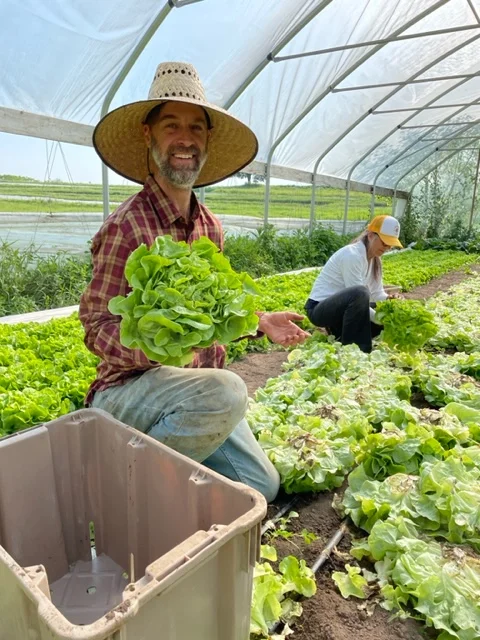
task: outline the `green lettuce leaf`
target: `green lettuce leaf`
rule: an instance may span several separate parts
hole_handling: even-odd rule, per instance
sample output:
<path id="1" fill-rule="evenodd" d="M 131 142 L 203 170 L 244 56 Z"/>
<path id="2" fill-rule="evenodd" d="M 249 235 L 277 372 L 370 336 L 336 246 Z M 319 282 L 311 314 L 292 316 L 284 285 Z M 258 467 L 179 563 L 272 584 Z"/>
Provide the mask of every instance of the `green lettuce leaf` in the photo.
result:
<path id="1" fill-rule="evenodd" d="M 351 596 L 362 599 L 368 598 L 372 594 L 372 589 L 369 585 L 368 581 L 362 574 L 362 570 L 358 567 L 347 564 L 345 566 L 347 572 L 342 572 L 338 571 L 332 572 L 332 578 L 339 589 L 341 594 L 345 599 Z"/>

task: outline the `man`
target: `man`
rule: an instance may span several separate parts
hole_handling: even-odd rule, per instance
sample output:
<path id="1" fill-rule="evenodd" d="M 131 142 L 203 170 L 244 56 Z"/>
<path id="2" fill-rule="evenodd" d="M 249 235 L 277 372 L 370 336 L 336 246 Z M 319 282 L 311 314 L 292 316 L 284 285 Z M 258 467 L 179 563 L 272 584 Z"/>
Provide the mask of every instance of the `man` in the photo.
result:
<path id="1" fill-rule="evenodd" d="M 122 347 L 119 337 L 119 317 L 108 313 L 107 304 L 112 297 L 129 293 L 124 271 L 127 258 L 142 242 L 151 246 L 158 235 L 171 234 L 174 240 L 191 242 L 205 234 L 223 250 L 223 234 L 220 222 L 193 194 L 192 187 L 214 183 L 236 173 L 253 159 L 257 150 L 257 139 L 251 130 L 227 112 L 207 102 L 198 76 L 193 66 L 181 63 L 164 63 L 159 65 L 147 100 L 126 105 L 106 115 L 94 130 L 94 145 L 102 160 L 121 175 L 145 185 L 143 190 L 123 203 L 106 221 L 92 240 L 93 276 L 81 299 L 79 316 L 86 330 L 86 346 L 101 358 L 97 376 L 88 393 L 86 404 L 106 410 L 121 421 L 137 428 L 176 450 L 234 480 L 243 482 L 261 491 L 269 501 L 275 499 L 279 486 L 278 474 L 254 438 L 245 419 L 248 399 L 245 384 L 237 375 L 223 369 L 226 349 L 218 345 L 198 351 L 190 368 L 166 367 L 150 360 L 139 350 Z M 293 322 L 304 318 L 292 312 L 260 314 L 259 331 L 281 345 L 288 346 L 303 342 L 308 335 Z"/>

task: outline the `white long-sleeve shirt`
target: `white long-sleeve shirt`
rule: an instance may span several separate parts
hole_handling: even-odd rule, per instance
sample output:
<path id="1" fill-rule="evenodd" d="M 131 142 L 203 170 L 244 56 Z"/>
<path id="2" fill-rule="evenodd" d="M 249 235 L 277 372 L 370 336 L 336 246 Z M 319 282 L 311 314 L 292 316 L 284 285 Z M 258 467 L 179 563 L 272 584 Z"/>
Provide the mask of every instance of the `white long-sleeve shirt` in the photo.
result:
<path id="1" fill-rule="evenodd" d="M 314 282 L 309 298 L 319 302 L 347 288 L 360 285 L 368 287 L 371 302 L 386 300 L 388 296 L 384 290 L 381 278 L 375 279 L 373 275 L 373 261 L 368 262 L 366 248 L 363 242 L 359 241 L 355 243 L 344 246 L 331 256 Z M 370 309 L 371 320 L 375 322 L 375 310 Z"/>

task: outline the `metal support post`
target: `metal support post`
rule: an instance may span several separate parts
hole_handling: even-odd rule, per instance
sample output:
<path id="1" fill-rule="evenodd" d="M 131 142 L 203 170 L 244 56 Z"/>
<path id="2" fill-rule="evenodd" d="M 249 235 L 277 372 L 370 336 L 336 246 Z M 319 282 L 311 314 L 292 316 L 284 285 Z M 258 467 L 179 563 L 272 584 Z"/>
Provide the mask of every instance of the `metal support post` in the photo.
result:
<path id="1" fill-rule="evenodd" d="M 345 204 L 344 217 L 343 219 L 342 232 L 344 236 L 346 233 L 347 224 L 349 207 L 350 189 L 350 182 L 347 182 L 346 191 Z"/>
<path id="2" fill-rule="evenodd" d="M 264 227 L 266 228 L 268 224 L 269 216 L 269 199 L 270 193 L 271 171 L 271 162 L 267 162 L 266 166 L 265 181 L 265 196 L 264 205 Z"/>
<path id="3" fill-rule="evenodd" d="M 478 151 L 478 156 L 477 160 L 475 180 L 473 193 L 471 210 L 470 214 L 468 230 L 469 234 L 472 230 L 474 213 L 476 205 L 476 199 L 478 182 L 480 166 L 480 148 Z"/>
<path id="4" fill-rule="evenodd" d="M 473 123 L 471 122 L 456 122 L 448 123 L 450 122 L 445 122 L 440 125 L 439 123 L 435 124 L 411 125 L 405 125 L 407 126 L 400 125 L 396 128 L 403 130 L 412 129 L 435 128 L 451 126 L 463 126 Z M 472 104 L 468 105 L 472 107 Z M 479 123 L 478 119 L 476 122 Z M 451 117 L 453 117 L 454 113 Z"/>
<path id="5" fill-rule="evenodd" d="M 170 4 L 176 8 L 181 8 L 188 5 L 197 3 L 198 2 L 205 1 L 203 0 L 169 0 Z"/>
<path id="6" fill-rule="evenodd" d="M 161 9 L 131 53 L 116 77 L 104 99 L 101 110 L 101 119 L 105 116 L 109 109 L 112 101 L 116 93 L 136 61 L 144 50 L 146 46 L 174 6 L 173 0 L 169 0 Z M 108 174 L 107 168 L 103 165 L 102 170 L 102 180 L 103 204 L 104 220 L 109 216 L 109 197 Z M 203 0 L 192 0 L 196 2 Z"/>
<path id="7" fill-rule="evenodd" d="M 109 188 L 108 171 L 108 167 L 102 161 L 102 188 L 103 210 L 103 219 L 106 220 L 110 214 L 109 203 Z"/>
<path id="8" fill-rule="evenodd" d="M 476 140 L 480 139 L 480 135 L 478 136 L 452 136 L 445 138 L 441 137 L 437 138 L 423 138 L 424 143 L 425 142 L 440 142 L 444 140 L 453 139 L 457 140 L 462 139 L 471 139 Z"/>
<path id="9" fill-rule="evenodd" d="M 474 16 L 478 23 L 480 23 L 480 16 L 475 7 L 472 1 L 473 0 L 467 0 L 469 6 Z"/>
<path id="10" fill-rule="evenodd" d="M 425 110 L 441 109 L 446 108 L 456 108 L 466 106 L 470 103 L 457 103 L 459 104 L 432 105 L 430 106 L 420 107 L 400 108 L 394 109 L 376 110 L 372 111 L 372 115 L 393 113 L 410 112 L 414 111 L 420 113 Z"/>
<path id="11" fill-rule="evenodd" d="M 372 187 L 371 199 L 370 208 L 370 218 L 368 219 L 372 220 L 374 216 L 375 212 L 375 193 L 376 189 L 374 184 Z"/>
<path id="12" fill-rule="evenodd" d="M 309 232 L 311 236 L 314 228 L 315 222 L 316 195 L 316 175 L 314 172 L 312 175 L 312 183 L 311 202 L 310 213 L 309 228 Z"/>
<path id="13" fill-rule="evenodd" d="M 436 149 L 437 152 L 446 152 L 451 151 L 454 149 L 450 149 L 446 148 L 444 149 Z M 464 150 L 475 150 L 475 151 L 479 148 L 477 147 L 465 147 Z"/>

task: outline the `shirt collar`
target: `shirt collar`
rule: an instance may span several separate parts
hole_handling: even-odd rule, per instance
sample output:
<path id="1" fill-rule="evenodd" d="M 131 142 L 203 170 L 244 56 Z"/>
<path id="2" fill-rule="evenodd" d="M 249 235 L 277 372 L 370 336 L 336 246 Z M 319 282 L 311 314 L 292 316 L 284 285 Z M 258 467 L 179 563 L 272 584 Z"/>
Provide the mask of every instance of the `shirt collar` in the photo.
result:
<path id="1" fill-rule="evenodd" d="M 143 191 L 151 202 L 163 226 L 168 227 L 177 220 L 182 219 L 181 215 L 177 208 L 167 195 L 159 185 L 152 175 L 149 175 L 145 182 Z M 200 214 L 200 205 L 195 194 L 192 189 L 191 200 L 191 213 L 190 220 L 195 221 Z"/>

